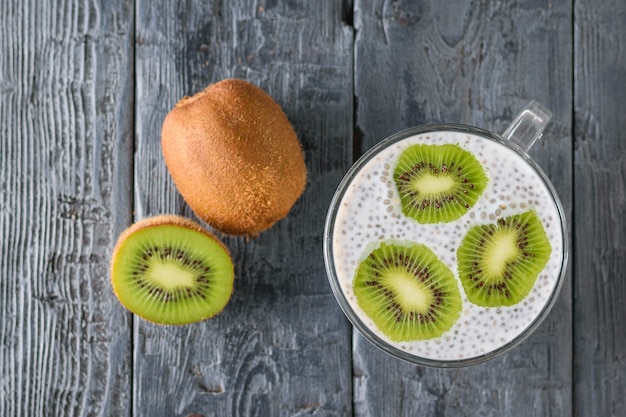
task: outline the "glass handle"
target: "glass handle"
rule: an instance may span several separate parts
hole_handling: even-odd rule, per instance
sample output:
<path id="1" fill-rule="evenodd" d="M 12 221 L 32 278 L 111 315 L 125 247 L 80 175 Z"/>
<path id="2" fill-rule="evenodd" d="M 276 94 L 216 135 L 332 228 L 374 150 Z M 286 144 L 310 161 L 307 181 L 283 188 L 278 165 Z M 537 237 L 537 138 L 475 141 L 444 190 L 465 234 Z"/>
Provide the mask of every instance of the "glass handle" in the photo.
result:
<path id="1" fill-rule="evenodd" d="M 517 144 L 526 152 L 527 152 L 541 136 L 546 126 L 552 118 L 552 112 L 542 104 L 533 100 L 520 112 L 503 134 L 504 139 L 510 140 Z"/>

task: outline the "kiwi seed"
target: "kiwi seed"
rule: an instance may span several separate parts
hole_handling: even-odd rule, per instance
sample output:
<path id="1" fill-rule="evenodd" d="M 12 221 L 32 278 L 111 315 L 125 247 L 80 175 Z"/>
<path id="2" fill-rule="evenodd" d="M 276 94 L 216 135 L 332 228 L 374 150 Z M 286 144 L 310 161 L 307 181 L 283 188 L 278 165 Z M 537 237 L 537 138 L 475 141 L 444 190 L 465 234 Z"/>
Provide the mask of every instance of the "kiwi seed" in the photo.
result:
<path id="1" fill-rule="evenodd" d="M 215 315 L 224 309 L 232 294 L 234 279 L 234 269 L 232 260 L 227 249 L 217 238 L 193 221 L 175 215 L 163 215 L 142 220 L 134 224 L 120 235 L 112 256 L 111 265 L 111 280 L 114 292 L 122 304 L 131 311 L 144 319 L 161 324 L 186 324 L 206 319 Z"/>
<path id="2" fill-rule="evenodd" d="M 485 188 L 488 180 L 483 168 L 479 161 L 469 152 L 456 145 L 451 144 L 439 145 L 428 145 L 418 144 L 408 147 L 401 155 L 394 172 L 394 178 L 401 202 L 403 213 L 421 223 L 426 224 L 446 222 L 451 222 L 460 218 L 475 204 Z"/>
<path id="3" fill-rule="evenodd" d="M 203 91 L 179 101 L 166 117 L 162 127 L 162 150 L 166 165 L 179 192 L 198 217 L 227 234 L 255 236 L 286 216 L 305 188 L 307 174 L 302 150 L 295 132 L 279 105 L 262 89 L 244 80 L 228 79 L 211 85 Z"/>
<path id="4" fill-rule="evenodd" d="M 462 306 L 460 292 L 457 282 L 449 268 L 426 246 L 415 243 L 405 243 L 383 242 L 378 248 L 373 250 L 358 266 L 353 284 L 354 291 L 359 305 L 385 335 L 394 341 L 424 340 L 439 336 L 451 328 L 460 315 Z"/>
<path id="5" fill-rule="evenodd" d="M 459 276 L 468 300 L 477 305 L 488 307 L 510 306 L 518 303 L 527 296 L 548 261 L 551 251 L 550 244 L 540 219 L 534 209 L 520 214 L 499 219 L 493 224 L 481 225 L 471 228 L 463 239 L 457 253 Z"/>

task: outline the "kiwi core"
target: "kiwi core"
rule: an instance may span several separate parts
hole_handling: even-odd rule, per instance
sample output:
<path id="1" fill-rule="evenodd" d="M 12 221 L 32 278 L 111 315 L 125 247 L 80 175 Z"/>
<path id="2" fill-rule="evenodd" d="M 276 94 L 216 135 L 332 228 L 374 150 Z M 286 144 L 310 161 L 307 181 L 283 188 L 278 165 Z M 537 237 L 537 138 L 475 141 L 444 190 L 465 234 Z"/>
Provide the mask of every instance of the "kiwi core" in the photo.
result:
<path id="1" fill-rule="evenodd" d="M 429 174 L 425 174 L 419 179 L 415 182 L 414 186 L 417 191 L 423 194 L 429 195 L 438 194 L 446 192 L 450 190 L 454 187 L 455 183 L 453 179 L 448 176 L 437 176 Z"/>
<path id="2" fill-rule="evenodd" d="M 518 236 L 514 232 L 508 231 L 504 231 L 497 236 L 495 236 L 489 247 L 486 247 L 486 257 L 484 257 L 490 261 L 485 264 L 486 272 L 491 276 L 500 276 L 505 272 L 507 264 L 519 255 L 519 251 L 516 244 Z"/>
<path id="3" fill-rule="evenodd" d="M 157 263 L 148 271 L 147 276 L 158 284 L 163 288 L 167 290 L 171 290 L 177 287 L 193 287 L 195 279 L 194 274 L 189 271 L 183 270 L 179 265 L 169 262 Z"/>
<path id="4" fill-rule="evenodd" d="M 414 277 L 403 271 L 398 271 L 389 275 L 388 285 L 396 292 L 396 300 L 404 307 L 408 310 L 423 312 L 428 311 L 429 307 L 433 300 L 432 293 L 425 288 L 425 286 L 416 281 Z"/>

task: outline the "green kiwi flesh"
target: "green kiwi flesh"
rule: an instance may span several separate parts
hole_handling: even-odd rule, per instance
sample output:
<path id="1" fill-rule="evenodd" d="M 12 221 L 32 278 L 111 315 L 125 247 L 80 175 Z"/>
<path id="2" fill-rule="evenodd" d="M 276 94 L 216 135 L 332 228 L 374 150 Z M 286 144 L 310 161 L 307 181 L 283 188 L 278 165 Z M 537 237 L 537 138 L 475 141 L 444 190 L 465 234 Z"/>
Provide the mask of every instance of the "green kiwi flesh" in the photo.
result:
<path id="1" fill-rule="evenodd" d="M 176 216 L 160 216 L 135 224 L 121 235 L 112 258 L 111 279 L 114 291 L 121 303 L 132 312 L 149 321 L 162 324 L 185 324 L 199 321 L 213 316 L 223 310 L 229 300 L 233 290 L 234 276 L 234 267 L 229 253 L 224 245 L 208 232 L 195 223 Z"/>
<path id="2" fill-rule="evenodd" d="M 449 330 L 460 316 L 462 304 L 458 283 L 450 269 L 426 246 L 415 243 L 382 242 L 379 247 L 370 252 L 357 268 L 353 286 L 358 305 L 383 333 L 393 341 L 425 340 L 437 337 Z"/>
<path id="3" fill-rule="evenodd" d="M 470 229 L 462 241 L 457 253 L 458 273 L 468 300 L 477 305 L 487 307 L 512 306 L 518 303 L 527 296 L 547 262 L 551 252 L 551 246 L 541 221 L 534 209 L 520 214 L 499 219 L 496 223 L 476 226 Z"/>
<path id="4" fill-rule="evenodd" d="M 394 171 L 394 179 L 400 197 L 403 214 L 423 224 L 444 223 L 455 221 L 464 215 L 476 202 L 486 187 L 488 180 L 482 165 L 471 153 L 454 144 L 434 145 L 416 144 L 405 149 L 401 155 Z"/>

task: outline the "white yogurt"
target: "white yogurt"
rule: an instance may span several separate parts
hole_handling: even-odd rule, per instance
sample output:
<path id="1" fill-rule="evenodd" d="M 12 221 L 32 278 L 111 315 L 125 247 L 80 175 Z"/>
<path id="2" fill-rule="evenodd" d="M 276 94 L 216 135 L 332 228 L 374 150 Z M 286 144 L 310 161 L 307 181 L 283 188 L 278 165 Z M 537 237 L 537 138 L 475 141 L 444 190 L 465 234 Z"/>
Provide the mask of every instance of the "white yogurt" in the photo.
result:
<path id="1" fill-rule="evenodd" d="M 535 320 L 549 301 L 557 285 L 561 273 L 563 254 L 562 226 L 556 203 L 539 175 L 515 152 L 502 144 L 462 132 L 429 132 L 404 139 L 383 150 L 369 161 L 356 175 L 348 187 L 338 209 L 332 239 L 332 254 L 340 287 L 348 303 L 363 323 L 382 339 L 399 349 L 413 355 L 434 360 L 459 360 L 480 356 L 494 351 L 513 340 Z M 451 329 L 438 338 L 422 341 L 392 342 L 384 335 L 358 305 L 352 287 L 353 278 L 359 262 L 383 241 L 411 241 L 427 245 L 454 272 L 463 301 L 463 310 L 460 317 Z M 549 260 L 529 294 L 517 305 L 509 307 L 488 308 L 476 306 L 468 301 L 458 277 L 456 252 L 466 232 L 475 225 L 495 223 L 496 219 L 521 213 L 534 208 L 542 221 L 552 248 Z M 393 178 L 396 163 L 404 148 L 417 144 L 457 144 L 474 155 L 483 165 L 489 180 L 488 185 L 476 204 L 459 221 L 437 224 L 420 224 L 402 214 L 400 200 Z"/>

